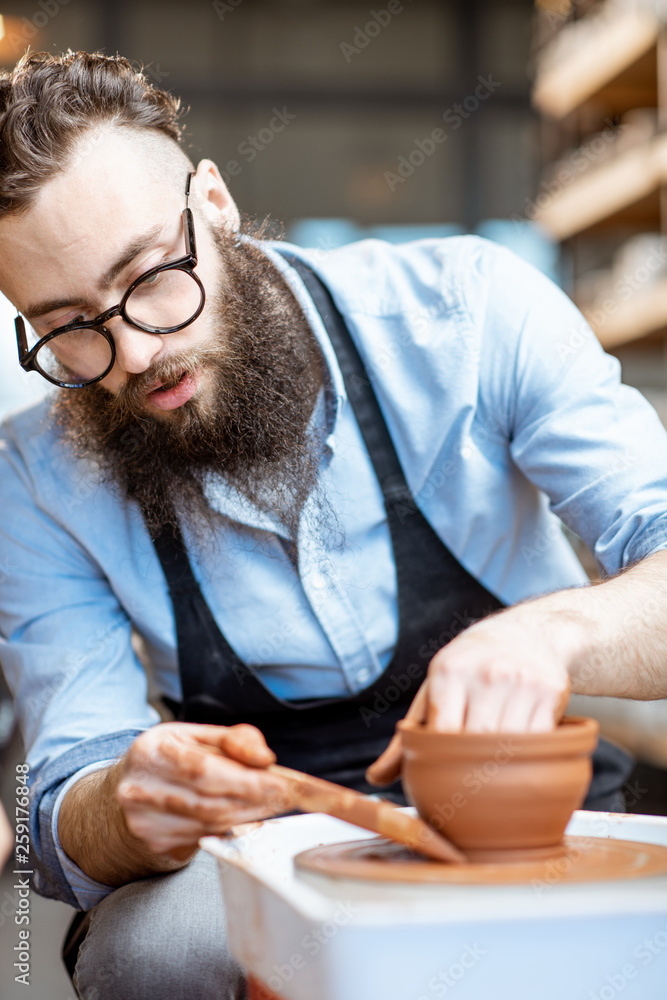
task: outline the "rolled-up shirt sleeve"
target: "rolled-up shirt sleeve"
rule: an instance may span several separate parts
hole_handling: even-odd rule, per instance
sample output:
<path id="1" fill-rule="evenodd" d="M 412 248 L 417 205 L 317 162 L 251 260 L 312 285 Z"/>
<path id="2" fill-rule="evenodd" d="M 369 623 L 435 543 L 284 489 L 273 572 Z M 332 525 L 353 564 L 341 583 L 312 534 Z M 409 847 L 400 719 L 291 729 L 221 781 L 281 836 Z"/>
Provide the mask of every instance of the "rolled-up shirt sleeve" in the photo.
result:
<path id="1" fill-rule="evenodd" d="M 87 910 L 102 900 L 114 887 L 101 883 L 84 873 L 66 853 L 60 842 L 58 826 L 61 805 L 69 789 L 80 780 L 87 775 L 107 768 L 114 763 L 115 758 L 90 764 L 82 768 L 69 778 L 60 789 L 54 801 L 51 820 L 51 833 L 57 858 L 63 873 L 76 900 L 82 910 Z"/>
<path id="2" fill-rule="evenodd" d="M 113 887 L 101 884 L 85 874 L 64 852 L 58 837 L 58 819 L 61 804 L 69 788 L 85 774 L 109 765 L 124 753 L 141 730 L 116 733 L 80 743 L 37 769 L 37 773 L 31 776 L 30 806 L 34 873 L 33 885 L 42 895 L 60 900 L 78 909 L 89 909 L 112 891 Z"/>
<path id="3" fill-rule="evenodd" d="M 638 390 L 620 383 L 620 362 L 605 352 L 581 314 L 566 295 L 537 270 L 500 247 L 477 260 L 477 267 L 487 269 L 487 302 L 471 304 L 471 309 L 485 309 L 488 317 L 480 374 L 495 417 L 505 422 L 512 459 L 527 478 L 548 496 L 552 511 L 587 543 L 603 573 L 609 575 L 667 546 L 667 434 L 655 410 Z"/>

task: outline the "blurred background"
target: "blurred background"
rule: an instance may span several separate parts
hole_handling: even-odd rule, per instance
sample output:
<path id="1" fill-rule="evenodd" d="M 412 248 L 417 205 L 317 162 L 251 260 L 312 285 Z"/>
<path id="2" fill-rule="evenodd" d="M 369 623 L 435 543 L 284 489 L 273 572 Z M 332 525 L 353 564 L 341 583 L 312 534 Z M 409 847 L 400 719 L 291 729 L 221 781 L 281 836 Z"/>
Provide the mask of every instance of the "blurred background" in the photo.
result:
<path id="1" fill-rule="evenodd" d="M 0 0 L 0 65 L 10 68 L 25 50 L 99 49 L 135 60 L 154 83 L 179 95 L 187 108 L 187 144 L 192 158 L 211 157 L 217 162 L 241 210 L 260 219 L 267 217 L 289 240 L 325 253 L 344 243 L 370 235 L 395 241 L 475 232 L 507 245 L 558 281 L 583 310 L 605 348 L 621 359 L 624 381 L 639 388 L 667 420 L 667 1 L 651 0 L 380 0 L 376 4 L 327 0 Z M 667 714 L 665 703 L 637 704 L 607 700 L 574 699 L 572 710 L 600 717 L 604 732 L 634 751 L 639 763 L 626 792 L 632 811 L 667 813 Z M 72 911 L 33 895 L 32 985 L 22 986 L 3 970 L 0 993 L 4 999 L 74 1000 L 57 952 Z M 44 392 L 38 375 L 25 376 L 17 366 L 11 306 L 0 299 L 0 417 Z M 0 969 L 12 968 L 12 879 L 7 872 L 0 883 Z M 0 741 L 5 777 L 23 752 L 7 697 L 0 698 Z M 590 555 L 575 537 L 570 538 L 593 579 L 596 572 Z M 14 796 L 5 779 L 3 798 L 10 807 Z"/>

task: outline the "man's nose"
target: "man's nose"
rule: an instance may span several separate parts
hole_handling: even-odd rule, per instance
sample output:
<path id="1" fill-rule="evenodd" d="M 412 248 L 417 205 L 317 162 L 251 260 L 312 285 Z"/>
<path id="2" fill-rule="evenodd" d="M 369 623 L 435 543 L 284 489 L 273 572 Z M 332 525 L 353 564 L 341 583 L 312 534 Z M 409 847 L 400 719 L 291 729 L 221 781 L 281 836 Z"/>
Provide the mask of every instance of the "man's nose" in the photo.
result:
<path id="1" fill-rule="evenodd" d="M 124 373 L 131 374 L 139 374 L 147 370 L 161 351 L 163 346 L 163 340 L 160 335 L 145 332 L 134 328 L 125 323 L 121 317 L 116 317 L 108 322 L 107 326 L 113 337 L 116 355 L 115 367 Z"/>

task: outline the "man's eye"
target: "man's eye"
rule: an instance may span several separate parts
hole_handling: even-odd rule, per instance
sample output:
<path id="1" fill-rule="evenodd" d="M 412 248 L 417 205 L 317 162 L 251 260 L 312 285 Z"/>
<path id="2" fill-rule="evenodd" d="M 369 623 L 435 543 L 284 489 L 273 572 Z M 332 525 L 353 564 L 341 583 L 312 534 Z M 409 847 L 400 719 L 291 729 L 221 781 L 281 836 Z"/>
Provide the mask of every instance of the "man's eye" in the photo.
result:
<path id="1" fill-rule="evenodd" d="M 72 323 L 85 321 L 85 318 L 83 314 L 78 314 L 80 315 L 63 316 L 49 323 L 47 332 L 51 332 L 62 327 Z"/>
<path id="2" fill-rule="evenodd" d="M 148 285 L 154 284 L 159 279 L 161 272 L 158 272 L 144 279 L 143 279 L 142 283 Z"/>

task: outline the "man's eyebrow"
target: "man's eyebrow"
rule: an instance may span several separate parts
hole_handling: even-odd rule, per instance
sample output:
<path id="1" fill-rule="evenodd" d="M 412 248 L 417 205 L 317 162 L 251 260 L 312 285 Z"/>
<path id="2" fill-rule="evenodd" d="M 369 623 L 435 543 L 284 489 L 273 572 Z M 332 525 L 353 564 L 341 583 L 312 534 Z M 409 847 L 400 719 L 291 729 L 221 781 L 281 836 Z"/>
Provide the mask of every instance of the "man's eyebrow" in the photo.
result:
<path id="1" fill-rule="evenodd" d="M 144 234 L 136 238 L 126 247 L 118 258 L 98 281 L 98 286 L 101 291 L 108 290 L 122 271 L 133 261 L 136 256 L 157 241 L 164 228 L 163 225 L 158 224 Z M 82 304 L 83 298 L 70 298 L 47 299 L 34 304 L 21 311 L 25 318 L 29 320 L 45 315 L 56 310 Z"/>
<path id="2" fill-rule="evenodd" d="M 115 280 L 137 255 L 153 244 L 164 229 L 163 225 L 158 224 L 146 233 L 134 239 L 126 248 L 121 255 L 102 277 L 98 283 L 99 290 L 106 291 L 111 287 Z"/>

